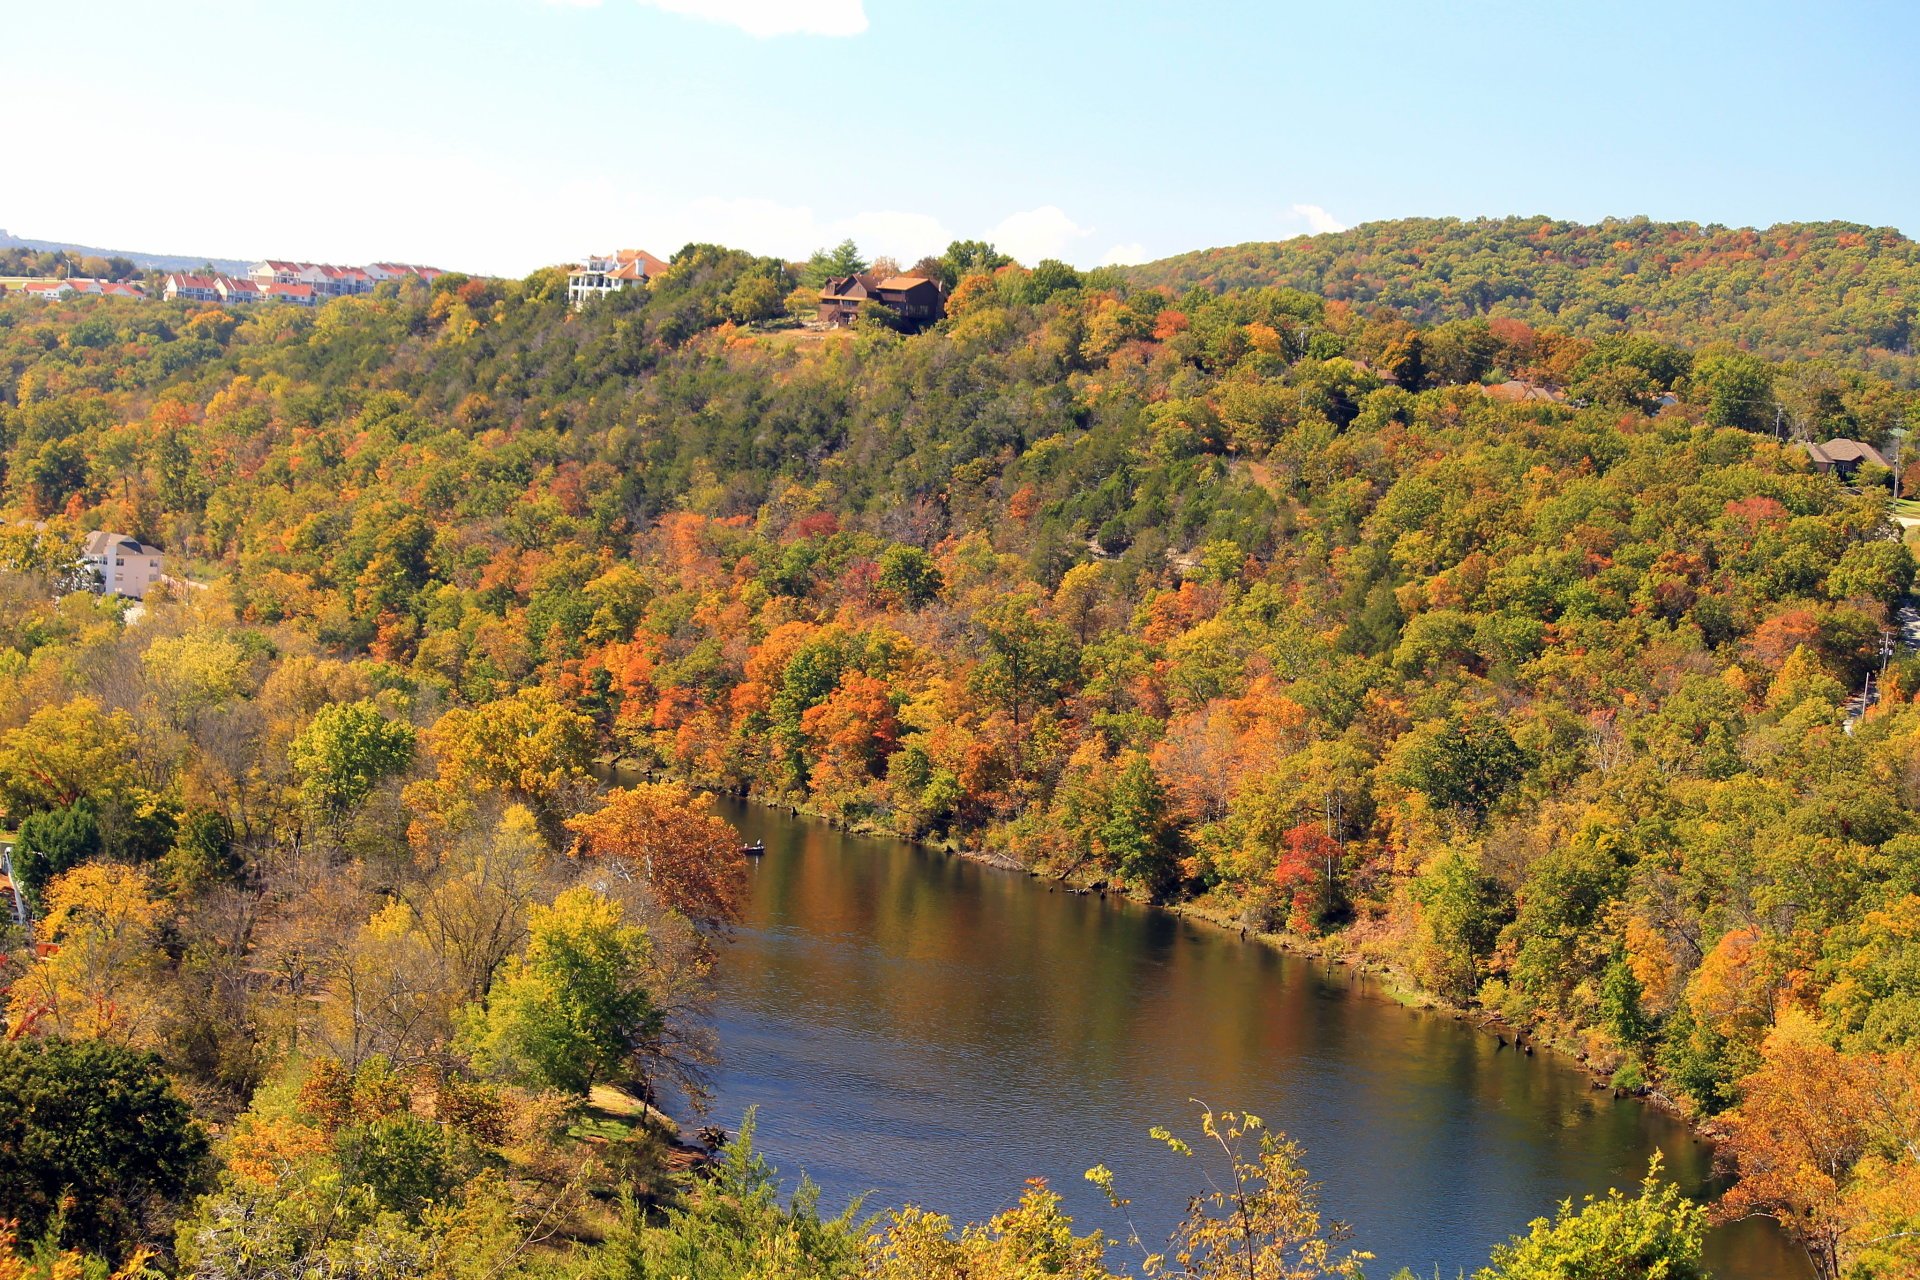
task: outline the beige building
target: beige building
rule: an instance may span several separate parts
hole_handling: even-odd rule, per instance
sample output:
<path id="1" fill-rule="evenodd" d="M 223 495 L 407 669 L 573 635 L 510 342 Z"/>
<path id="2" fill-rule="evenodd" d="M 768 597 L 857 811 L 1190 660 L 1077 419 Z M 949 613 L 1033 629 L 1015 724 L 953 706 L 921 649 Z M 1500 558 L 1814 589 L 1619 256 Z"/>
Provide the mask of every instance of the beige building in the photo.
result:
<path id="1" fill-rule="evenodd" d="M 127 535 L 95 530 L 86 536 L 83 546 L 83 560 L 95 575 L 94 589 L 102 594 L 142 599 L 163 578 L 164 552 Z"/>

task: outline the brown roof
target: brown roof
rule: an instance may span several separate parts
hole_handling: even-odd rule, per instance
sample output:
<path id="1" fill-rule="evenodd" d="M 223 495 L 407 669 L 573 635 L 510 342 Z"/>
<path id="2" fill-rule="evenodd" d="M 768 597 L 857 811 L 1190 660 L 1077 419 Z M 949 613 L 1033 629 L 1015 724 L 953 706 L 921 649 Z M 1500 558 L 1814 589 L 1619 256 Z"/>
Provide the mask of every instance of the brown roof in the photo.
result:
<path id="1" fill-rule="evenodd" d="M 1536 383 L 1516 379 L 1483 388 L 1484 393 L 1491 398 L 1502 401 L 1523 402 L 1535 401 L 1559 403 L 1566 399 L 1564 393 Z"/>
<path id="2" fill-rule="evenodd" d="M 869 275 L 857 274 L 844 277 L 830 278 L 820 292 L 823 300 L 850 296 L 857 285 L 866 294 L 870 294 L 881 286 Z"/>
<path id="3" fill-rule="evenodd" d="M 1833 438 L 1821 446 L 1807 441 L 1804 446 L 1809 454 L 1817 461 L 1829 463 L 1870 462 L 1883 466 L 1889 465 L 1885 457 L 1876 449 L 1864 443 L 1844 438 Z"/>
<path id="4" fill-rule="evenodd" d="M 892 276 L 879 282 L 877 287 L 884 290 L 908 290 L 922 284 L 931 283 L 927 277 L 916 275 L 901 274 Z"/>

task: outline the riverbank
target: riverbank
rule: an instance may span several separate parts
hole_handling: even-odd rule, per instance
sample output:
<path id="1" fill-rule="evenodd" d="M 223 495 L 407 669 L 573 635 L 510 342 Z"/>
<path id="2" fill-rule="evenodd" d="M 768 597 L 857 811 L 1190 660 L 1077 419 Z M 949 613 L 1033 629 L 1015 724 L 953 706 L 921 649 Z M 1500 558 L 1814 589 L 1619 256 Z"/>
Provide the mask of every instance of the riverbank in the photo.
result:
<path id="1" fill-rule="evenodd" d="M 1201 900 L 1170 903 L 1154 902 L 1097 877 L 1054 877 L 1003 852 L 966 846 L 952 839 L 905 836 L 870 822 L 844 822 L 804 804 L 767 800 L 743 789 L 725 791 L 743 803 L 817 821 L 851 835 L 892 840 L 1001 871 L 1022 874 L 1062 892 L 1101 897 L 1112 896 L 1138 906 L 1162 911 L 1279 952 L 1335 965 L 1403 1007 L 1441 1013 L 1529 1057 L 1541 1050 L 1582 1070 L 1594 1091 L 1609 1091 L 1619 1100 L 1636 1100 L 1683 1123 L 1697 1140 L 1712 1143 L 1719 1137 L 1714 1127 L 1656 1088 L 1646 1085 L 1628 1089 L 1614 1085 L 1615 1065 L 1595 1061 L 1584 1046 L 1540 1028 L 1517 1026 L 1496 1010 L 1452 1001 L 1421 986 L 1414 977 L 1379 957 L 1362 953 L 1347 933 L 1314 939 L 1285 931 L 1251 929 L 1238 914 Z M 646 773 L 631 761 L 602 761 L 610 769 Z"/>
<path id="2" fill-rule="evenodd" d="M 1064 892 L 1117 899 L 1152 910 L 1159 910 L 1283 953 L 1336 965 L 1401 1006 L 1444 1014 L 1527 1057 L 1542 1051 L 1579 1068 L 1588 1078 L 1591 1090 L 1610 1092 L 1618 1100 L 1635 1100 L 1685 1124 L 1696 1140 L 1712 1143 L 1720 1136 L 1712 1124 L 1690 1113 L 1673 1098 L 1648 1084 L 1628 1089 L 1614 1084 L 1617 1065 L 1596 1061 L 1581 1044 L 1540 1028 L 1516 1025 L 1497 1010 L 1452 1001 L 1421 986 L 1413 976 L 1376 956 L 1363 954 L 1345 933 L 1314 939 L 1283 930 L 1251 929 L 1238 914 L 1206 901 L 1154 902 L 1098 877 L 1054 877 L 1003 852 L 966 846 L 950 839 L 905 836 L 870 823 L 845 823 L 805 805 L 766 801 L 747 793 L 736 797 L 750 804 L 784 810 L 856 836 L 890 839 L 999 870 L 1022 874 Z"/>

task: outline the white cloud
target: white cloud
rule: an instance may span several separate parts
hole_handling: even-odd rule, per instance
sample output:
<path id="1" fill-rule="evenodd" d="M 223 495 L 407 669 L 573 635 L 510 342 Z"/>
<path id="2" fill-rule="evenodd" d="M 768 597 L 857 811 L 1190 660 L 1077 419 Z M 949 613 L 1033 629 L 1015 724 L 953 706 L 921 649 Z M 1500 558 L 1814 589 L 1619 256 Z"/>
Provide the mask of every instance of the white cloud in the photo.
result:
<path id="1" fill-rule="evenodd" d="M 1109 249 L 1099 263 L 1103 266 L 1117 266 L 1132 265 L 1147 261 L 1148 255 L 1145 246 L 1138 242 L 1130 242 L 1115 245 Z"/>
<path id="2" fill-rule="evenodd" d="M 1075 242 L 1093 233 L 1091 228 L 1079 226 L 1057 206 L 1045 205 L 1035 209 L 1011 214 L 994 227 L 988 238 L 1001 250 L 1029 266 L 1043 259 L 1067 259 Z"/>
<path id="3" fill-rule="evenodd" d="M 732 26 L 758 38 L 797 34 L 839 37 L 853 36 L 865 32 L 869 25 L 862 0 L 639 0 L 644 5 L 671 13 Z M 582 0 L 561 0 L 578 4 Z"/>
<path id="4" fill-rule="evenodd" d="M 1320 234 L 1338 232 L 1347 229 L 1345 225 L 1328 212 L 1325 208 L 1314 204 L 1297 203 L 1290 206 L 1290 212 L 1297 219 L 1305 223 L 1308 234 Z"/>

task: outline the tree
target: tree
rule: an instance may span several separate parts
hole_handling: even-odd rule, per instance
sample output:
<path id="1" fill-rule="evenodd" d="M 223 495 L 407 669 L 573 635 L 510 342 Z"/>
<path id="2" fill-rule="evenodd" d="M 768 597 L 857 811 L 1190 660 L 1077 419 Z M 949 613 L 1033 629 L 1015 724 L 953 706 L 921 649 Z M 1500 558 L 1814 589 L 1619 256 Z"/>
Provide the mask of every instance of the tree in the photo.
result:
<path id="1" fill-rule="evenodd" d="M 438 787 L 440 803 L 451 806 L 469 803 L 474 792 L 501 791 L 528 805 L 537 815 L 551 814 L 563 795 L 587 778 L 594 742 L 592 720 L 561 701 L 545 686 L 534 685 L 517 690 L 514 694 L 470 709 L 456 708 L 443 715 L 426 736 L 439 761 Z"/>
<path id="2" fill-rule="evenodd" d="M 957 240 L 950 243 L 945 251 L 936 261 L 940 269 L 939 280 L 950 289 L 970 274 L 988 274 L 1012 262 L 1012 258 L 996 249 L 992 244 L 978 240 Z"/>
<path id="3" fill-rule="evenodd" d="M 110 1260 L 71 1249 L 55 1252 L 42 1241 L 25 1254 L 20 1253 L 17 1222 L 0 1219 L 0 1280 L 78 1280 L 82 1277 L 110 1280 L 165 1280 L 165 1273 L 149 1265 L 157 1251 L 146 1247 L 136 1248 L 120 1267 L 114 1268 Z"/>
<path id="4" fill-rule="evenodd" d="M 749 1109 L 737 1137 L 727 1143 L 710 1175 L 693 1181 L 683 1199 L 655 1221 L 630 1199 L 623 1204 L 621 1218 L 598 1258 L 597 1273 L 613 1280 L 744 1280 L 748 1277 L 788 1280 L 859 1280 L 867 1274 L 868 1241 L 857 1216 L 857 1202 L 837 1217 L 823 1218 L 818 1211 L 819 1188 L 803 1176 L 788 1203 L 780 1203 L 777 1173 L 754 1148 L 755 1114 Z"/>
<path id="5" fill-rule="evenodd" d="M 1412 893 L 1420 908 L 1420 932 L 1423 945 L 1416 958 L 1418 972 L 1430 987 L 1459 1002 L 1471 998 L 1479 986 L 1482 962 L 1492 951 L 1506 917 L 1506 902 L 1499 886 L 1466 851 L 1456 850 L 1446 853 L 1417 880 Z"/>
<path id="6" fill-rule="evenodd" d="M 149 878 L 139 869 L 108 863 L 88 863 L 67 871 L 52 881 L 45 892 L 44 914 L 35 926 L 36 941 L 48 945 L 50 951 L 30 965 L 10 989 L 8 1012 L 13 1035 L 36 1029 L 77 1037 L 95 1037 L 156 1048 L 165 1011 L 154 985 L 164 958 L 157 946 L 157 932 L 166 909 L 152 894 Z"/>
<path id="7" fill-rule="evenodd" d="M 802 284 L 817 290 L 830 279 L 858 274 L 867 270 L 868 263 L 852 239 L 846 239 L 832 249 L 817 249 L 801 271 Z"/>
<path id="8" fill-rule="evenodd" d="M 1734 350 L 1702 355 L 1695 361 L 1692 373 L 1694 399 L 1705 401 L 1707 422 L 1712 426 L 1771 432 L 1775 425 L 1771 365 L 1750 354 Z"/>
<path id="9" fill-rule="evenodd" d="M 908 608 L 919 609 L 937 598 L 944 584 L 941 573 L 929 555 L 918 547 L 896 544 L 882 552 L 878 562 L 879 570 L 877 585 L 892 595 Z"/>
<path id="10" fill-rule="evenodd" d="M 526 937 L 526 917 L 544 880 L 550 852 L 532 815 L 524 806 L 508 806 L 492 831 L 468 833 L 446 852 L 438 879 L 405 894 L 419 930 L 452 991 L 463 1001 L 483 998 L 501 966 Z"/>
<path id="11" fill-rule="evenodd" d="M 1062 1198 L 1048 1187 L 1045 1179 L 1030 1179 L 1018 1203 L 983 1224 L 969 1224 L 955 1234 L 950 1219 L 912 1206 L 889 1214 L 875 1239 L 869 1274 L 874 1280 L 1027 1280 L 1032 1276 L 1063 1280 L 1119 1280 L 1106 1267 L 1107 1240 L 1099 1231 L 1076 1236 L 1073 1221 L 1062 1209 Z"/>
<path id="12" fill-rule="evenodd" d="M 583 886 L 563 892 L 550 907 L 535 906 L 529 914 L 526 952 L 505 962 L 481 1009 L 470 1014 L 462 1039 L 482 1068 L 537 1087 L 548 1087 L 583 1097 L 597 1084 L 646 1074 L 663 1030 L 664 1016 L 646 985 L 652 947 L 646 929 L 625 923 L 621 905 Z"/>
<path id="13" fill-rule="evenodd" d="M 115 796 L 134 788 L 136 741 L 131 717 L 123 710 L 105 711 L 97 701 L 84 697 L 36 710 L 21 727 L 0 735 L 0 804 L 22 813 L 69 806 L 83 797 Z"/>
<path id="14" fill-rule="evenodd" d="M 1399 757 L 1399 780 L 1425 795 L 1436 808 L 1457 811 L 1475 823 L 1482 819 L 1495 802 L 1523 775 L 1530 761 L 1503 722 L 1489 710 L 1476 704 L 1457 708 L 1448 718 L 1408 734 Z"/>
<path id="15" fill-rule="evenodd" d="M 1193 1197 L 1187 1214 L 1175 1229 L 1166 1254 L 1150 1254 L 1141 1267 L 1146 1276 L 1171 1280 L 1317 1280 L 1323 1276 L 1360 1280 L 1368 1253 L 1335 1251 L 1351 1235 L 1345 1223 L 1323 1223 L 1318 1207 L 1319 1189 L 1302 1165 L 1302 1148 L 1252 1114 L 1202 1109 L 1199 1125 L 1209 1148 L 1218 1150 L 1219 1175 L 1208 1177 L 1210 1191 Z M 1085 1175 L 1117 1205 L 1125 1203 L 1115 1192 L 1112 1173 L 1098 1165 Z M 1191 1144 L 1158 1126 L 1151 1133 L 1182 1158 L 1196 1158 Z"/>
<path id="16" fill-rule="evenodd" d="M 1122 761 L 1110 790 L 1105 818 L 1097 832 L 1108 865 L 1127 881 L 1157 898 L 1167 893 L 1177 875 L 1172 838 L 1167 822 L 1165 794 L 1150 760 L 1144 753 L 1132 752 Z"/>
<path id="17" fill-rule="evenodd" d="M 21 885 L 30 898 L 37 899 L 53 879 L 81 863 L 99 855 L 102 847 L 98 824 L 91 805 L 82 800 L 67 807 L 34 813 L 21 822 L 13 864 Z"/>
<path id="18" fill-rule="evenodd" d="M 289 759 L 301 782 L 302 795 L 315 807 L 332 814 L 342 814 L 362 805 L 381 781 L 405 772 L 412 765 L 417 737 L 411 725 L 387 719 L 370 700 L 324 705 L 289 746 Z"/>
<path id="19" fill-rule="evenodd" d="M 583 849 L 593 858 L 625 860 L 636 868 L 662 904 L 709 928 L 737 920 L 746 895 L 746 862 L 736 830 L 711 810 L 707 796 L 697 796 L 682 783 L 670 782 L 609 790 L 600 810 L 568 820 L 566 826 L 581 837 Z"/>
<path id="20" fill-rule="evenodd" d="M 750 274 L 744 276 L 728 296 L 727 307 L 730 318 L 739 323 L 748 324 L 766 321 L 782 315 L 786 309 L 786 282 L 764 274 Z"/>
<path id="21" fill-rule="evenodd" d="M 1562 1202 L 1554 1219 L 1535 1219 L 1526 1237 L 1517 1236 L 1493 1250 L 1491 1265 L 1475 1273 L 1475 1280 L 1675 1280 L 1708 1280 L 1701 1258 L 1708 1221 L 1707 1209 L 1688 1200 L 1675 1184 L 1660 1179 L 1661 1159 L 1655 1154 L 1638 1196 L 1630 1199 L 1614 1188 L 1603 1198 L 1588 1196 L 1576 1213 L 1570 1200 Z"/>
<path id="22" fill-rule="evenodd" d="M 178 726 L 191 728 L 207 713 L 226 707 L 246 690 L 250 655 L 246 646 L 234 637 L 213 632 L 197 632 L 154 640 L 142 656 L 142 666 L 163 707 Z"/>
<path id="23" fill-rule="evenodd" d="M 1916 566 L 1912 551 L 1902 543 L 1891 541 L 1861 542 L 1847 548 L 1828 575 L 1826 586 L 1827 594 L 1837 600 L 1860 598 L 1873 600 L 1891 607 L 1908 592 L 1914 581 Z"/>
<path id="24" fill-rule="evenodd" d="M 1079 646 L 1063 625 L 1041 615 L 1034 596 L 1025 593 L 997 602 L 976 617 L 983 633 L 984 653 L 975 680 L 982 693 L 1006 708 L 1017 727 L 1033 709 L 1054 703 L 1077 674 Z"/>
<path id="25" fill-rule="evenodd" d="M 204 1183 L 209 1145 L 186 1102 L 176 1094 L 156 1057 L 100 1041 L 0 1041 L 0 1202 L 28 1236 L 37 1236 L 60 1217 L 65 1241 L 119 1257 L 136 1244 L 163 1238 L 175 1207 Z"/>
<path id="26" fill-rule="evenodd" d="M 1761 1045 L 1761 1066 L 1741 1081 L 1742 1102 L 1725 1116 L 1726 1146 L 1740 1178 L 1714 1208 L 1715 1220 L 1732 1221 L 1754 1216 L 1772 1218 L 1804 1246 L 1821 1280 L 1839 1280 L 1866 1249 L 1907 1248 L 1906 1264 L 1920 1261 L 1920 1251 L 1902 1243 L 1912 1238 L 1910 1221 L 1887 1224 L 1877 1189 L 1920 1181 L 1920 1067 L 1911 1053 L 1842 1055 L 1824 1041 L 1820 1028 L 1804 1015 L 1789 1010 Z M 1914 1213 L 1909 1198 L 1904 1216 Z"/>

